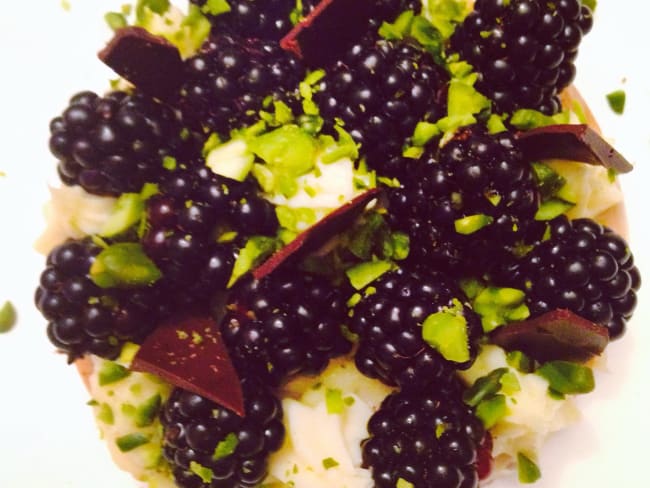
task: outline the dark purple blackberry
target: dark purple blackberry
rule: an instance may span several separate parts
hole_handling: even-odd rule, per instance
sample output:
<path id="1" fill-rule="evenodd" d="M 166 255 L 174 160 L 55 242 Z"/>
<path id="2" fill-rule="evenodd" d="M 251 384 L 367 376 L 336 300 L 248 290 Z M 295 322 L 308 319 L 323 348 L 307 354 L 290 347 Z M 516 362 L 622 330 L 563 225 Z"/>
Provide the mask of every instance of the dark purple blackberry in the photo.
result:
<path id="1" fill-rule="evenodd" d="M 479 459 L 479 452 L 486 435 L 483 425 L 470 408 L 464 404 L 456 391 L 447 391 L 443 386 L 420 391 L 402 391 L 391 394 L 382 403 L 378 411 L 372 415 L 368 423 L 369 438 L 362 442 L 363 466 L 371 470 L 375 488 L 394 488 L 400 478 L 411 483 L 416 488 L 477 488 L 479 481 L 477 466 Z"/>
<path id="2" fill-rule="evenodd" d="M 466 305 L 467 299 L 453 281 L 441 273 L 408 271 L 403 268 L 386 274 L 371 284 L 372 290 L 355 306 L 350 329 L 360 337 L 355 359 L 358 369 L 367 376 L 378 379 L 391 386 L 399 386 L 404 389 L 420 389 L 435 381 L 443 383 L 455 376 L 455 369 L 465 369 L 473 363 L 477 353 L 477 343 L 482 331 L 479 317 Z M 465 318 L 470 359 L 462 363 L 448 361 L 436 350 L 424 341 L 422 334 L 422 324 L 431 314 L 460 307 L 459 313 Z"/>
<path id="3" fill-rule="evenodd" d="M 451 49 L 471 64 L 480 75 L 476 87 L 492 100 L 497 112 L 511 112 L 519 108 L 532 108 L 547 114 L 553 114 L 562 110 L 557 94 L 571 83 L 575 75 L 574 63 L 582 37 L 589 32 L 592 26 L 592 14 L 590 9 L 578 0 L 543 1 L 539 0 L 477 0 L 473 10 L 451 38 Z"/>
<path id="4" fill-rule="evenodd" d="M 275 235 L 278 225 L 274 207 L 271 203 L 259 196 L 257 187 L 251 182 L 240 182 L 215 174 L 206 166 L 190 166 L 177 168 L 165 175 L 160 184 L 160 191 L 146 202 L 147 230 L 143 240 L 144 251 L 156 262 L 163 274 L 163 280 L 178 291 L 177 297 L 181 302 L 199 304 L 209 300 L 217 292 L 225 289 L 231 274 L 237 252 L 249 235 Z M 218 242 L 225 231 L 237 231 L 237 238 L 231 242 Z"/>
<path id="5" fill-rule="evenodd" d="M 322 371 L 331 358 L 350 352 L 352 345 L 344 336 L 341 328 L 347 318 L 346 297 L 341 289 L 335 287 L 323 278 L 296 270 L 288 270 L 280 274 L 275 273 L 260 281 L 250 282 L 236 292 L 221 323 L 221 332 L 236 369 L 241 375 L 258 377 L 271 386 L 279 386 L 289 377 L 298 373 L 314 375 Z"/>
<path id="6" fill-rule="evenodd" d="M 314 98 L 326 123 L 326 130 L 331 130 L 336 117 L 343 121 L 344 127 L 361 146 L 360 153 L 365 156 L 370 167 L 385 175 L 399 177 L 401 172 L 393 170 L 394 160 L 399 158 L 417 123 L 422 120 L 435 121 L 445 114 L 444 89 L 448 76 L 435 62 L 431 55 L 406 42 L 395 42 L 368 38 L 351 47 L 343 58 L 334 65 L 321 80 L 314 93 Z"/>
<path id="7" fill-rule="evenodd" d="M 568 309 L 581 316 L 596 323 L 607 327 L 612 339 L 620 337 L 624 332 L 627 320 L 631 318 L 637 303 L 636 293 L 641 285 L 640 275 L 628 246 L 624 239 L 611 230 L 590 219 L 579 219 L 570 221 L 562 215 L 549 223 L 549 237 L 518 261 L 508 266 L 509 278 L 505 283 L 527 291 L 527 303 L 533 317 L 555 309 Z"/>
<path id="8" fill-rule="evenodd" d="M 233 412 L 198 395 L 178 388 L 174 390 L 164 406 L 161 416 L 163 427 L 163 453 L 172 468 L 175 481 L 180 488 L 245 488 L 258 486 L 268 473 L 268 455 L 281 447 L 284 437 L 281 404 L 266 386 L 250 379 L 243 379 L 242 384 L 245 403 L 245 417 L 240 417 Z"/>
<path id="9" fill-rule="evenodd" d="M 394 228 L 406 232 L 410 238 L 409 260 L 416 264 L 423 263 L 456 275 L 487 273 L 498 256 L 535 237 L 540 233 L 540 226 L 533 220 L 539 206 L 540 196 L 531 166 L 522 156 L 511 133 L 506 132 L 490 135 L 478 126 L 461 129 L 454 138 L 442 147 L 428 147 L 420 159 L 409 162 L 408 172 L 400 178 L 401 187 L 389 190 L 389 221 Z"/>
<path id="10" fill-rule="evenodd" d="M 78 184 L 91 193 L 103 195 L 117 195 L 124 192 L 139 192 L 144 182 L 155 182 L 163 169 L 163 163 L 167 157 L 188 159 L 198 153 L 199 146 L 193 133 L 185 130 L 178 114 L 167 106 L 138 92 L 130 94 L 120 91 L 113 91 L 102 97 L 86 90 L 73 96 L 63 114 L 53 119 L 50 124 L 51 135 L 49 143 L 51 153 L 59 159 L 58 172 L 61 179 L 66 185 Z"/>
<path id="11" fill-rule="evenodd" d="M 306 74 L 305 69 L 297 59 L 274 42 L 255 39 L 246 39 L 228 35 L 217 35 L 205 44 L 201 52 L 185 61 L 185 81 L 180 90 L 178 105 L 184 117 L 195 122 L 225 138 L 229 137 L 231 130 L 241 128 L 259 120 L 259 113 L 269 99 L 282 100 L 297 113 L 300 103 L 296 89 Z"/>
<path id="12" fill-rule="evenodd" d="M 70 362 L 88 352 L 111 359 L 119 354 L 122 344 L 127 341 L 140 342 L 157 324 L 164 317 L 169 316 L 168 299 L 163 289 L 158 286 L 125 289 L 97 287 L 90 278 L 89 271 L 94 258 L 102 249 L 89 239 L 68 241 L 53 249 L 48 256 L 46 267 L 40 277 L 40 286 L 36 289 L 35 301 L 38 308 L 48 321 L 47 334 L 52 343 L 68 355 Z"/>

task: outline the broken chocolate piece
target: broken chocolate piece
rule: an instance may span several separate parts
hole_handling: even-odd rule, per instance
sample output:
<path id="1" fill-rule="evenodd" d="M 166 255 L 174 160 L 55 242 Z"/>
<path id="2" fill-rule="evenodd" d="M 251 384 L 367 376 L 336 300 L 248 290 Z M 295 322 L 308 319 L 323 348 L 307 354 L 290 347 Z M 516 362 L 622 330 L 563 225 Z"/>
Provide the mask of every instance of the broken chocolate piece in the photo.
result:
<path id="1" fill-rule="evenodd" d="M 584 124 L 557 124 L 519 132 L 516 135 L 521 149 L 529 160 L 554 159 L 559 159 L 582 162 L 594 165 L 601 165 L 618 173 L 625 173 L 630 171 L 634 168 L 622 155 L 599 135 L 594 129 Z"/>
<path id="2" fill-rule="evenodd" d="M 270 257 L 259 266 L 252 271 L 253 279 L 261 279 L 273 272 L 278 267 L 285 263 L 304 256 L 310 252 L 315 251 L 333 237 L 347 229 L 370 201 L 378 197 L 381 191 L 377 189 L 370 189 L 333 211 L 318 222 L 298 235 L 293 241 Z"/>
<path id="3" fill-rule="evenodd" d="M 596 324 L 579 316 L 568 310 L 558 309 L 544 314 L 532 319 L 511 323 L 498 328 L 490 336 L 491 342 L 500 346 L 507 350 L 518 350 L 541 362 L 556 360 L 563 360 L 584 362 L 602 353 L 609 342 L 609 333 L 606 327 Z"/>
<path id="4" fill-rule="evenodd" d="M 131 365 L 132 370 L 154 374 L 176 386 L 200 395 L 232 410 L 240 416 L 244 416 L 244 402 L 241 384 L 219 331 L 218 325 L 212 318 L 195 316 L 172 320 L 160 326 L 148 336 L 138 351 Z"/>
<path id="5" fill-rule="evenodd" d="M 337 59 L 341 58 L 346 49 L 365 34 L 372 8 L 375 0 L 322 0 L 310 14 L 293 28 L 280 42 L 282 48 L 293 53 L 300 58 L 311 68 L 325 67 Z"/>
<path id="6" fill-rule="evenodd" d="M 113 38 L 98 55 L 101 61 L 145 93 L 164 100 L 172 97 L 178 90 L 183 80 L 183 63 L 179 50 L 172 44 L 162 37 L 153 35 L 143 28 L 130 26 L 117 30 Z"/>

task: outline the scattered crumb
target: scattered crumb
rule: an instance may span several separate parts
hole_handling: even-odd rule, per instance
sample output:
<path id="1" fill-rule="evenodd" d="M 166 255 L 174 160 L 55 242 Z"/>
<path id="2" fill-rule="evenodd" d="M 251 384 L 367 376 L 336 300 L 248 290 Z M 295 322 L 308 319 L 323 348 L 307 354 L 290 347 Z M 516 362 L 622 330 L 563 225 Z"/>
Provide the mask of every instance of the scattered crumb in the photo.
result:
<path id="1" fill-rule="evenodd" d="M 6 301 L 0 308 L 0 333 L 9 332 L 15 325 L 17 316 L 15 308 L 10 301 Z"/>
<path id="2" fill-rule="evenodd" d="M 621 89 L 613 91 L 606 95 L 607 100 L 610 107 L 615 113 L 621 115 L 624 111 L 626 99 L 626 92 Z"/>

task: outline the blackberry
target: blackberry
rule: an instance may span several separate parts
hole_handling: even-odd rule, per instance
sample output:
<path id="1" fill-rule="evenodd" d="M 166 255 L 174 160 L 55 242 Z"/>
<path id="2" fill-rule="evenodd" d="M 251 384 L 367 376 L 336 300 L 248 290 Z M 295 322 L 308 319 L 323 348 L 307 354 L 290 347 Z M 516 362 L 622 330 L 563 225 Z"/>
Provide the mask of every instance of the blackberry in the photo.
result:
<path id="1" fill-rule="evenodd" d="M 258 195 L 258 188 L 250 182 L 240 182 L 215 174 L 205 165 L 189 165 L 171 171 L 161 179 L 160 192 L 149 199 L 146 204 L 146 211 L 148 227 L 143 242 L 144 250 L 157 264 L 163 273 L 163 279 L 177 290 L 177 298 L 186 304 L 207 302 L 216 292 L 225 290 L 232 271 L 237 252 L 249 235 L 275 235 L 278 225 L 273 205 Z M 237 238 L 230 242 L 219 242 L 221 236 L 228 230 L 237 231 Z"/>
<path id="2" fill-rule="evenodd" d="M 471 365 L 477 354 L 477 343 L 482 331 L 479 317 L 464 303 L 468 300 L 451 279 L 441 273 L 433 272 L 412 271 L 402 268 L 387 273 L 371 284 L 372 290 L 354 307 L 351 328 L 359 337 L 355 360 L 358 369 L 367 376 L 378 379 L 391 386 L 399 386 L 405 389 L 420 389 L 435 381 L 444 382 L 455 376 L 454 369 L 465 369 Z M 422 338 L 422 324 L 429 315 L 449 309 L 459 308 L 466 323 L 470 359 L 462 363 L 448 361 Z"/>
<path id="3" fill-rule="evenodd" d="M 549 238 L 541 242 L 530 253 L 508 266 L 510 279 L 504 282 L 527 291 L 526 301 L 533 317 L 555 309 L 568 309 L 585 318 L 608 328 L 611 340 L 620 337 L 624 332 L 627 320 L 631 318 L 637 303 L 636 293 L 641 285 L 640 275 L 628 246 L 624 239 L 611 230 L 590 219 L 578 219 L 570 221 L 562 215 L 549 223 Z"/>
<path id="4" fill-rule="evenodd" d="M 350 352 L 351 344 L 344 336 L 341 328 L 347 317 L 346 299 L 342 290 L 332 285 L 323 278 L 296 270 L 288 270 L 280 274 L 274 274 L 262 280 L 249 282 L 235 294 L 221 323 L 221 332 L 236 369 L 241 375 L 258 377 L 271 386 L 279 386 L 289 377 L 298 373 L 313 375 L 320 373 L 327 365 L 330 358 Z"/>
<path id="5" fill-rule="evenodd" d="M 519 108 L 531 108 L 550 115 L 562 110 L 557 94 L 572 82 L 576 71 L 574 63 L 582 37 L 589 32 L 592 26 L 592 11 L 578 0 L 556 0 L 552 1 L 530 0 L 477 0 L 473 12 L 469 14 L 451 38 L 451 49 L 471 64 L 480 75 L 476 87 L 492 100 L 497 112 L 511 112 Z"/>
<path id="6" fill-rule="evenodd" d="M 196 394 L 177 388 L 172 393 L 162 410 L 161 417 L 163 428 L 163 454 L 170 464 L 177 485 L 181 488 L 245 488 L 258 486 L 268 473 L 268 455 L 281 447 L 284 437 L 282 405 L 263 384 L 249 379 L 242 379 L 245 404 L 245 417 L 240 417 L 235 413 Z M 197 476 L 197 468 L 201 469 L 203 477 Z"/>
<path id="7" fill-rule="evenodd" d="M 246 39 L 224 34 L 211 38 L 203 47 L 201 52 L 185 61 L 185 83 L 182 85 L 177 103 L 184 116 L 225 138 L 229 137 L 231 131 L 251 124 L 259 120 L 258 113 L 269 99 L 282 100 L 297 113 L 300 104 L 296 89 L 306 74 L 305 68 L 293 55 L 282 49 L 277 43 L 255 39 Z"/>
<path id="8" fill-rule="evenodd" d="M 540 232 L 540 225 L 533 220 L 539 206 L 540 197 L 532 169 L 519 150 L 512 134 L 507 131 L 491 135 L 479 126 L 470 126 L 462 129 L 441 148 L 428 146 L 421 158 L 410 163 L 408 173 L 400 178 L 401 187 L 389 189 L 389 220 L 392 226 L 407 233 L 411 241 L 409 259 L 414 264 L 423 263 L 456 275 L 488 273 L 496 261 L 494 257 L 514 249 L 523 243 L 533 240 Z M 465 222 L 471 223 L 471 219 L 485 219 L 474 228 L 464 229 L 458 226 Z"/>
<path id="9" fill-rule="evenodd" d="M 113 91 L 102 97 L 90 91 L 76 93 L 70 100 L 69 105 L 62 114 L 51 121 L 49 146 L 52 154 L 59 159 L 57 170 L 61 179 L 66 185 L 80 185 L 90 193 L 102 195 L 118 195 L 124 192 L 139 192 L 144 182 L 155 182 L 163 169 L 163 163 L 166 158 L 186 158 L 197 154 L 199 146 L 195 134 L 186 130 L 178 114 L 169 107 L 139 92 L 129 93 L 121 91 Z"/>
<path id="10" fill-rule="evenodd" d="M 52 343 L 67 354 L 70 361 L 89 353 L 112 359 L 118 356 L 122 344 L 127 341 L 140 342 L 157 324 L 159 320 L 170 315 L 167 292 L 158 286 L 125 289 L 96 287 L 89 275 L 89 270 L 95 257 L 102 249 L 87 238 L 82 240 L 70 240 L 54 248 L 48 256 L 46 267 L 41 274 L 39 286 L 36 291 L 35 300 L 37 307 L 48 321 L 47 334 Z"/>
<path id="11" fill-rule="evenodd" d="M 344 127 L 361 146 L 360 153 L 365 156 L 370 167 L 385 175 L 399 177 L 400 172 L 393 169 L 395 160 L 401 157 L 402 151 L 418 122 L 422 120 L 436 121 L 445 113 L 444 88 L 449 76 L 435 62 L 430 54 L 406 42 L 397 42 L 367 38 L 352 46 L 321 80 L 314 93 L 314 98 L 326 123 L 325 130 L 333 131 L 332 125 L 337 118 L 343 121 Z"/>
<path id="12" fill-rule="evenodd" d="M 372 415 L 368 423 L 369 438 L 362 442 L 363 467 L 371 469 L 376 488 L 394 488 L 400 478 L 411 483 L 416 488 L 478 488 L 478 472 L 479 450 L 484 442 L 486 435 L 483 425 L 470 408 L 464 404 L 456 391 L 437 387 L 421 391 L 402 391 L 393 393 L 383 401 L 378 411 Z"/>

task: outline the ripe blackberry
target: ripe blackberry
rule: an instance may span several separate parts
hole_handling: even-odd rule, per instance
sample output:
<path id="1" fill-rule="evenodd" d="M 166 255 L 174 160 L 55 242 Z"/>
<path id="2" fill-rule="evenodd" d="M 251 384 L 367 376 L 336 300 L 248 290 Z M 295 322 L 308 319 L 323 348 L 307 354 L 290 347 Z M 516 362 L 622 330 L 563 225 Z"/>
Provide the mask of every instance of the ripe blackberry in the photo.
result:
<path id="1" fill-rule="evenodd" d="M 477 0 L 473 10 L 451 38 L 451 49 L 471 64 L 480 75 L 476 87 L 490 98 L 498 112 L 510 112 L 520 108 L 532 108 L 547 114 L 558 113 L 561 108 L 557 94 L 570 84 L 575 75 L 574 63 L 582 37 L 589 32 L 592 26 L 592 14 L 590 9 L 578 0 L 556 0 L 552 1 L 530 0 Z"/>
<path id="2" fill-rule="evenodd" d="M 367 376 L 378 379 L 391 386 L 399 386 L 405 389 L 419 389 L 434 381 L 444 382 L 455 376 L 454 369 L 465 369 L 472 364 L 477 352 L 477 342 L 481 334 L 480 318 L 465 304 L 466 298 L 453 281 L 443 274 L 435 272 L 409 271 L 402 268 L 388 273 L 371 284 L 373 292 L 367 294 L 354 308 L 351 326 L 352 331 L 359 335 L 359 342 L 355 360 L 358 369 Z M 460 314 L 465 318 L 470 359 L 462 363 L 448 361 L 422 338 L 422 324 L 429 315 L 449 309 L 454 309 L 461 306 Z"/>
<path id="3" fill-rule="evenodd" d="M 198 395 L 178 388 L 173 391 L 161 414 L 161 421 L 163 425 L 163 453 L 172 468 L 175 481 L 180 488 L 245 488 L 258 486 L 268 473 L 268 455 L 281 447 L 284 437 L 281 404 L 266 386 L 250 379 L 242 379 L 245 404 L 245 417 L 240 417 L 233 412 Z M 196 474 L 200 468 L 203 478 Z"/>
<path id="4" fill-rule="evenodd" d="M 291 54 L 284 50 L 275 42 L 256 39 L 246 39 L 224 34 L 211 38 L 197 55 L 185 61 L 185 81 L 180 90 L 178 105 L 184 117 L 228 139 L 231 131 L 259 121 L 258 113 L 269 97 L 282 100 L 293 109 L 299 108 L 299 98 L 296 90 L 306 73 L 301 63 Z"/>
<path id="5" fill-rule="evenodd" d="M 155 327 L 160 319 L 169 315 L 168 300 L 163 289 L 158 286 L 125 289 L 97 287 L 90 278 L 89 270 L 95 257 L 102 249 L 88 239 L 70 240 L 54 248 L 48 256 L 46 267 L 41 274 L 39 286 L 36 291 L 35 300 L 37 307 L 49 322 L 47 329 L 48 337 L 52 343 L 67 354 L 70 361 L 89 353 L 112 359 L 118 356 L 122 344 L 127 341 L 139 342 Z"/>
<path id="6" fill-rule="evenodd" d="M 336 117 L 344 122 L 344 127 L 361 146 L 360 151 L 366 158 L 370 167 L 388 176 L 400 176 L 390 169 L 394 166 L 394 160 L 400 158 L 403 148 L 418 122 L 424 119 L 434 121 L 440 118 L 445 112 L 443 87 L 448 80 L 447 74 L 437 65 L 430 54 L 406 42 L 396 42 L 366 38 L 350 48 L 342 59 L 335 64 L 322 79 L 316 89 L 314 97 L 326 122 L 326 130 L 331 130 Z"/>
<path id="7" fill-rule="evenodd" d="M 510 279 L 505 283 L 526 290 L 527 302 L 533 317 L 555 309 L 568 309 L 581 316 L 596 323 L 607 327 L 613 340 L 623 334 L 627 320 L 631 318 L 637 303 L 636 293 L 641 285 L 640 275 L 628 246 L 624 239 L 611 230 L 590 219 L 579 219 L 570 221 L 562 215 L 549 223 L 550 237 L 536 246 L 533 250 L 518 261 L 508 267 Z"/>
<path id="8" fill-rule="evenodd" d="M 124 192 L 139 192 L 144 182 L 155 182 L 163 169 L 165 157 L 186 158 L 198 153 L 198 145 L 194 134 L 185 130 L 178 114 L 167 106 L 138 92 L 128 93 L 121 91 L 113 91 L 102 97 L 90 91 L 79 92 L 71 98 L 68 106 L 62 114 L 51 121 L 49 146 L 52 154 L 59 159 L 58 172 L 61 179 L 67 185 L 79 184 L 90 193 L 105 195 L 118 195 Z"/>
<path id="9" fill-rule="evenodd" d="M 221 332 L 236 368 L 241 375 L 258 377 L 271 386 L 279 386 L 290 376 L 299 373 L 310 375 L 318 374 L 327 366 L 329 359 L 347 353 L 351 348 L 351 343 L 343 336 L 341 328 L 347 317 L 346 298 L 342 291 L 322 278 L 294 270 L 279 275 L 274 274 L 260 281 L 250 282 L 235 294 L 221 323 Z"/>
<path id="10" fill-rule="evenodd" d="M 540 227 L 533 219 L 538 209 L 540 197 L 532 169 L 519 150 L 511 133 L 505 132 L 491 135 L 478 125 L 461 129 L 455 137 L 441 148 L 429 146 L 421 158 L 410 163 L 408 173 L 400 178 L 401 187 L 389 190 L 389 220 L 394 227 L 407 233 L 411 241 L 409 259 L 414 263 L 423 263 L 455 274 L 472 273 L 487 273 L 494 262 L 494 257 L 537 236 Z M 474 228 L 462 229 L 462 222 L 471 223 L 472 218 L 485 220 Z"/>
<path id="11" fill-rule="evenodd" d="M 372 415 L 368 423 L 369 438 L 362 442 L 363 467 L 371 469 L 376 488 L 394 488 L 400 478 L 411 483 L 416 488 L 434 487 L 439 488 L 478 488 L 477 466 L 479 459 L 479 451 L 484 443 L 486 435 L 483 425 L 470 408 L 463 403 L 458 393 L 440 387 L 419 391 L 402 391 L 393 393 L 383 401 L 378 411 Z"/>
<path id="12" fill-rule="evenodd" d="M 148 226 L 143 242 L 144 250 L 156 263 L 163 273 L 163 280 L 177 290 L 177 299 L 186 304 L 200 304 L 207 301 L 217 292 L 225 289 L 230 277 L 239 246 L 251 235 L 275 235 L 278 225 L 273 205 L 258 195 L 257 187 L 249 182 L 240 182 L 215 174 L 205 165 L 190 165 L 173 170 L 164 176 L 160 184 L 160 192 L 147 200 L 146 209 Z M 227 230 L 237 231 L 237 238 L 231 242 L 218 242 L 220 236 Z"/>

